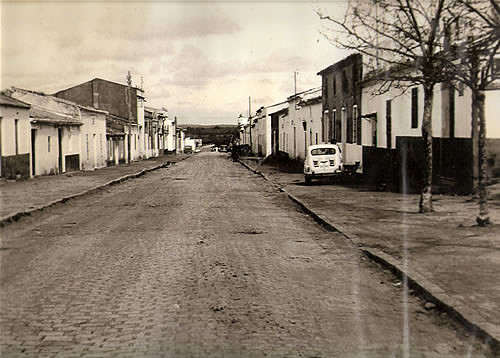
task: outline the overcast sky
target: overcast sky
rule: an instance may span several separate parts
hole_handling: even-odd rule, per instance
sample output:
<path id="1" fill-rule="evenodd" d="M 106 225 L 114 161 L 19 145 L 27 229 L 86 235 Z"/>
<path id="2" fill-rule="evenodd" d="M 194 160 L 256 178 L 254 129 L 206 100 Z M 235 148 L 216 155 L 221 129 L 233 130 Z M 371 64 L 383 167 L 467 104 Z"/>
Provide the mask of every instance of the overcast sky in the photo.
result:
<path id="1" fill-rule="evenodd" d="M 252 109 L 282 101 L 294 92 L 294 71 L 298 71 L 297 84 L 298 91 L 320 86 L 322 80 L 315 73 L 348 55 L 332 46 L 320 33 L 321 24 L 313 9 L 327 7 L 330 12 L 344 12 L 345 2 L 336 0 L 328 2 L 307 1 L 255 2 L 246 1 L 216 2 L 180 2 L 158 1 L 135 2 L 111 1 L 1 2 L 1 89 L 13 86 L 52 93 L 96 77 L 124 83 L 127 70 L 131 70 L 133 85 L 141 86 L 141 77 L 149 106 L 168 108 L 170 114 L 178 116 L 180 123 L 212 124 L 219 123 L 235 123 L 238 113 L 248 113 L 248 97 L 252 96 Z"/>

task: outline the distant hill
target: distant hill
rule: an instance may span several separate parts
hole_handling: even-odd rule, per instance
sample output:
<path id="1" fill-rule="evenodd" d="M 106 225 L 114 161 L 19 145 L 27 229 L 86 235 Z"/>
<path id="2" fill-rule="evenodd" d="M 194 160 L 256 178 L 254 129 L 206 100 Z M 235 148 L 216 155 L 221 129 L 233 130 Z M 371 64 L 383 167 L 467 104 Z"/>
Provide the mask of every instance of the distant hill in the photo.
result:
<path id="1" fill-rule="evenodd" d="M 200 138 L 203 140 L 203 144 L 214 144 L 216 145 L 229 144 L 234 135 L 237 137 L 239 133 L 237 125 L 202 125 L 190 124 L 188 125 L 179 125 L 179 127 L 186 130 L 186 136 L 194 138 Z"/>

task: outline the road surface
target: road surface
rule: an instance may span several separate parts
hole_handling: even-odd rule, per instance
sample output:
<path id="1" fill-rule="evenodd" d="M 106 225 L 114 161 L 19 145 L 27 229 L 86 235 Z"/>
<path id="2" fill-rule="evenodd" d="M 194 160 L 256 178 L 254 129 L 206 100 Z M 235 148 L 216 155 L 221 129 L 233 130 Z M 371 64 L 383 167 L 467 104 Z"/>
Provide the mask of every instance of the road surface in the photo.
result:
<path id="1" fill-rule="evenodd" d="M 178 164 L 48 209 L 1 228 L 0 333 L 2 357 L 33 356 L 80 357 L 409 357 L 482 357 L 490 355 L 484 346 L 451 323 L 446 315 L 424 308 L 425 301 L 408 294 L 392 275 L 366 259 L 341 235 L 321 228 L 271 185 L 239 164 L 232 162 L 226 154 L 203 152 Z"/>

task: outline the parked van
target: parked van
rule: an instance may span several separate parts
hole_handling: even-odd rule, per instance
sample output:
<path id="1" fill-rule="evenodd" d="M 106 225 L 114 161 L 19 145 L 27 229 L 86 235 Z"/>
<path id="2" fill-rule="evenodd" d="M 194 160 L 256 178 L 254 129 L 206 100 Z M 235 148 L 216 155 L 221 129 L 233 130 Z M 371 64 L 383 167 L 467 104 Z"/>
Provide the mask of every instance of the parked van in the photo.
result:
<path id="1" fill-rule="evenodd" d="M 335 144 L 319 144 L 307 147 L 306 156 L 304 164 L 304 172 L 306 184 L 310 184 L 312 179 L 327 176 L 333 176 L 341 174 L 343 170 L 343 166 L 342 155 L 339 147 Z"/>

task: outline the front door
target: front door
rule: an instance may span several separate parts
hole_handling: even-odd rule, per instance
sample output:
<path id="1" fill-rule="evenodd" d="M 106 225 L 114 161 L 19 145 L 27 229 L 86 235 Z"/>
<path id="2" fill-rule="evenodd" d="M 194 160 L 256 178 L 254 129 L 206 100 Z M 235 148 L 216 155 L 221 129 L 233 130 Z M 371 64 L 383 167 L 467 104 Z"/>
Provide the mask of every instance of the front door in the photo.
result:
<path id="1" fill-rule="evenodd" d="M 31 157 L 32 171 L 32 175 L 35 176 L 36 174 L 36 169 L 35 165 L 36 161 L 36 137 L 37 129 L 31 129 Z"/>
<path id="2" fill-rule="evenodd" d="M 63 172 L 63 162 L 62 143 L 62 133 L 63 129 L 62 128 L 58 128 L 58 161 L 59 167 L 58 165 L 59 170 L 59 174 Z"/>

